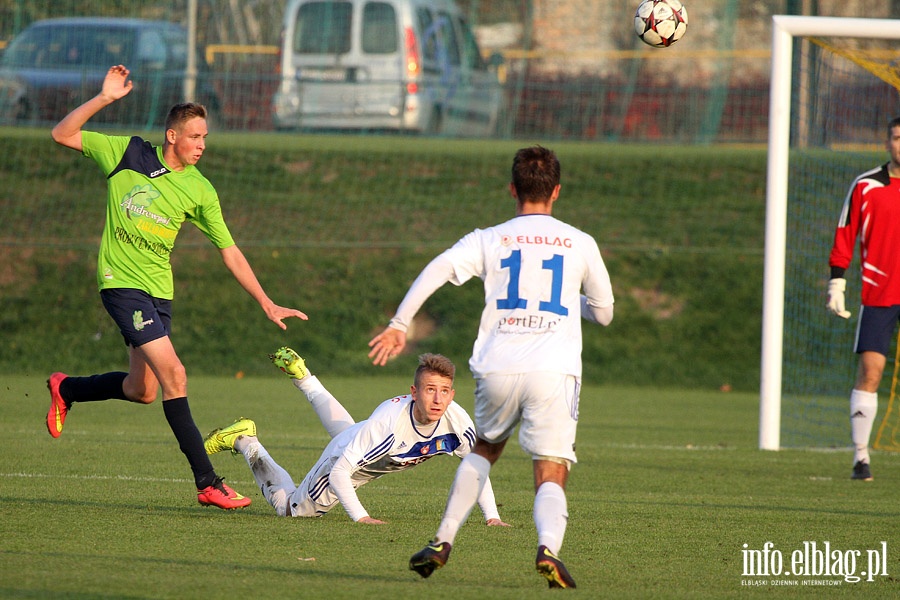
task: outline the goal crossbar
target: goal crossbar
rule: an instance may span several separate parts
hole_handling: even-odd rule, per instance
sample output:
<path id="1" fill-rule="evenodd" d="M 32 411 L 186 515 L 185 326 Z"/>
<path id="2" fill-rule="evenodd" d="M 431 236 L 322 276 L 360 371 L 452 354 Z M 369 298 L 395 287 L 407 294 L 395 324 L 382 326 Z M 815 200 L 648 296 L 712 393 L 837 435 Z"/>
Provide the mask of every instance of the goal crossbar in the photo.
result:
<path id="1" fill-rule="evenodd" d="M 900 39 L 900 20 L 776 15 L 773 19 L 767 170 L 764 276 L 760 397 L 759 449 L 777 451 L 780 447 L 784 306 L 788 186 L 788 161 L 789 157 L 792 61 L 793 38 L 805 36 L 895 39 Z"/>

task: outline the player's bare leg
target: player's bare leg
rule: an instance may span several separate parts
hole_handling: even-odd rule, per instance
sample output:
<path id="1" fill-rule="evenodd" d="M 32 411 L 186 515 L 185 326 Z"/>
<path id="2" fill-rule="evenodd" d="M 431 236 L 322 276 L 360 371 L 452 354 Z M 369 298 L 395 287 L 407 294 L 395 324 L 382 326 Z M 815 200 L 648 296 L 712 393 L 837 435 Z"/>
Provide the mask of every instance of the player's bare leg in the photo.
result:
<path id="1" fill-rule="evenodd" d="M 188 461 L 194 477 L 198 496 L 198 502 L 207 506 L 214 506 L 224 509 L 243 508 L 251 503 L 250 499 L 239 494 L 224 484 L 222 478 L 217 476 L 204 447 L 204 441 L 192 417 L 187 396 L 187 378 L 185 369 L 177 355 L 167 335 L 142 345 L 134 350 L 149 366 L 162 388 L 163 412 L 182 452 Z M 136 377 L 132 384 L 140 386 L 141 381 Z"/>

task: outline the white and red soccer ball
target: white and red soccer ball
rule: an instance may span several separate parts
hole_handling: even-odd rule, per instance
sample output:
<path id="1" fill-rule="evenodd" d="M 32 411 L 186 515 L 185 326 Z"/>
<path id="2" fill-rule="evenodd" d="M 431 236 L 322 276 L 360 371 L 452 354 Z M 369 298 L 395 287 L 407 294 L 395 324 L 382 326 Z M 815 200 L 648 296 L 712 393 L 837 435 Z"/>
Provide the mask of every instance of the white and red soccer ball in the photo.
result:
<path id="1" fill-rule="evenodd" d="M 643 0 L 637 8 L 634 19 L 635 32 L 642 41 L 651 46 L 658 47 L 667 47 L 679 40 L 685 33 L 688 23 L 688 15 L 685 7 L 680 0 Z"/>

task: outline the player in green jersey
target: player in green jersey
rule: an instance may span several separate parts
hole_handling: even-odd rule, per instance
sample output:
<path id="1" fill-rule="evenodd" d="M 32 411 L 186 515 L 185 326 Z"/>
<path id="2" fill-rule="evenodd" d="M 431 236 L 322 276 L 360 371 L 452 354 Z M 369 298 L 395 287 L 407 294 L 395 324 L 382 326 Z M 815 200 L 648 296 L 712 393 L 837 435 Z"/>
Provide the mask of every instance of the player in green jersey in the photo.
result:
<path id="1" fill-rule="evenodd" d="M 165 124 L 165 142 L 158 148 L 139 137 L 113 136 L 81 130 L 89 119 L 105 107 L 128 95 L 134 86 L 124 65 L 110 67 L 99 93 L 67 115 L 52 129 L 52 140 L 92 158 L 107 177 L 108 190 L 106 220 L 98 260 L 98 281 L 102 303 L 123 334 L 129 351 L 129 371 L 99 374 L 87 377 L 71 377 L 57 371 L 47 380 L 52 398 L 46 424 L 52 437 L 59 437 L 68 413 L 75 402 L 121 399 L 144 404 L 153 403 L 161 389 L 164 414 L 192 470 L 200 503 L 226 509 L 240 508 L 250 504 L 250 499 L 238 494 L 217 477 L 204 448 L 203 439 L 192 417 L 188 403 L 186 372 L 170 340 L 173 282 L 169 257 L 180 227 L 186 220 L 198 227 L 219 250 L 226 266 L 243 288 L 259 303 L 268 318 L 284 330 L 287 317 L 308 318 L 302 311 L 276 305 L 267 295 L 224 222 L 216 190 L 195 166 L 204 152 L 207 133 L 206 108 L 191 102 L 172 107 Z"/>

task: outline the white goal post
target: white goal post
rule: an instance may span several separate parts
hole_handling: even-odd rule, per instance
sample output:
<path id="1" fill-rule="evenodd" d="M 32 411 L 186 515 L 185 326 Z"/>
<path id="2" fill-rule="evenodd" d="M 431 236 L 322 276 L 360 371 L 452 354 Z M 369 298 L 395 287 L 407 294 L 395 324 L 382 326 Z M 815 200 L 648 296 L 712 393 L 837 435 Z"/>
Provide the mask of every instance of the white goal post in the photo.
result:
<path id="1" fill-rule="evenodd" d="M 761 368 L 759 448 L 763 450 L 780 450 L 785 271 L 787 232 L 788 173 L 790 142 L 792 71 L 792 50 L 794 37 L 843 37 L 900 39 L 900 20 L 776 15 L 773 20 L 767 174 Z M 822 269 L 827 268 L 824 257 Z M 824 297 L 821 310 L 825 310 Z"/>

